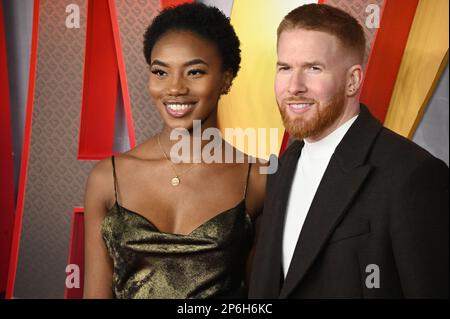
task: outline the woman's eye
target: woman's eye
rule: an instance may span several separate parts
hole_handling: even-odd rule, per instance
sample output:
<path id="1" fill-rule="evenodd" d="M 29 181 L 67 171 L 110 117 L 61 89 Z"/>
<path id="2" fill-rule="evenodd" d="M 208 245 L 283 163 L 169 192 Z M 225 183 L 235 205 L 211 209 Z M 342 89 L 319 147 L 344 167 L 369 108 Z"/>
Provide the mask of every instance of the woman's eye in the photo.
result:
<path id="1" fill-rule="evenodd" d="M 189 70 L 188 73 L 188 75 L 193 76 L 197 76 L 202 75 L 207 73 L 203 70 L 197 69 L 192 69 L 194 70 Z"/>
<path id="2" fill-rule="evenodd" d="M 162 70 L 158 69 L 154 69 L 150 71 L 152 72 L 151 73 L 159 77 L 162 77 L 166 75 L 166 72 Z"/>

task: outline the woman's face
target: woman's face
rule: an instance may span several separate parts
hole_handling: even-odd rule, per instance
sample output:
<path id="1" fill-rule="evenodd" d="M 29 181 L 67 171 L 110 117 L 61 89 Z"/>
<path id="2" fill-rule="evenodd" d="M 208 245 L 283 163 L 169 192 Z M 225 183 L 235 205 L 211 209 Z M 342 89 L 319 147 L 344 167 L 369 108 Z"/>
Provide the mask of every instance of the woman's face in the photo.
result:
<path id="1" fill-rule="evenodd" d="M 171 128 L 185 128 L 190 130 L 193 125 L 193 120 L 201 120 L 203 125 L 215 125 L 217 104 L 220 96 L 229 86 L 231 82 L 231 72 L 223 71 L 221 58 L 215 45 L 192 32 L 186 31 L 173 31 L 162 36 L 155 44 L 151 53 L 151 58 L 149 86 L 149 92 L 155 103 L 167 126 Z"/>

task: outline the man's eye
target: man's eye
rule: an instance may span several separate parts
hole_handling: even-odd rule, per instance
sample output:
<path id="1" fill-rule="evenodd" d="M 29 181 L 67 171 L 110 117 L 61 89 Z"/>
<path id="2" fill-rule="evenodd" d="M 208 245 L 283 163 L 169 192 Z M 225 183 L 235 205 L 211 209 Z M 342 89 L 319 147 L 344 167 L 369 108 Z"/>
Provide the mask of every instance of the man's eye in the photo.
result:
<path id="1" fill-rule="evenodd" d="M 166 72 L 162 70 L 158 69 L 154 69 L 150 71 L 152 72 L 151 73 L 159 77 L 162 77 L 166 75 Z"/>
<path id="2" fill-rule="evenodd" d="M 282 66 L 278 68 L 279 73 L 281 71 L 288 71 L 290 68 L 287 66 Z"/>
<path id="3" fill-rule="evenodd" d="M 321 71 L 321 68 L 317 66 L 311 66 L 310 69 L 311 71 L 316 72 L 317 72 Z"/>

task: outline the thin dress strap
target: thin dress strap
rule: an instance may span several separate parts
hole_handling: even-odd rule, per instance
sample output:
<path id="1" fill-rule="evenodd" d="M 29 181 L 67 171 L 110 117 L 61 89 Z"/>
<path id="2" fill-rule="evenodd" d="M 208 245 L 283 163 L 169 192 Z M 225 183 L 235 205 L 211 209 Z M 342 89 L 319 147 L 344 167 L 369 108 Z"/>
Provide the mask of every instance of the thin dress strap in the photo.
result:
<path id="1" fill-rule="evenodd" d="M 245 187 L 244 192 L 244 201 L 246 198 L 248 188 L 248 184 L 251 170 L 251 164 L 253 163 L 249 162 L 247 175 Z"/>
<path id="2" fill-rule="evenodd" d="M 115 166 L 115 161 L 114 154 L 111 158 L 112 162 L 113 174 L 114 181 L 114 185 L 115 199 L 116 203 L 118 203 L 117 188 L 117 180 Z"/>

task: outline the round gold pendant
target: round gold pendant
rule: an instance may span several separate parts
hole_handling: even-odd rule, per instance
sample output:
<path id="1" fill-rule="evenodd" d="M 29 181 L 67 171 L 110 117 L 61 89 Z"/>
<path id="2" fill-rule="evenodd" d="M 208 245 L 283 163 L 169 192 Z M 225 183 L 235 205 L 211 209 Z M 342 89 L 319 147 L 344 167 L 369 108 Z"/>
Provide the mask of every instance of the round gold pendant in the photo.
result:
<path id="1" fill-rule="evenodd" d="M 178 186 L 180 184 L 180 180 L 178 176 L 176 176 L 172 178 L 171 181 L 172 186 Z"/>

